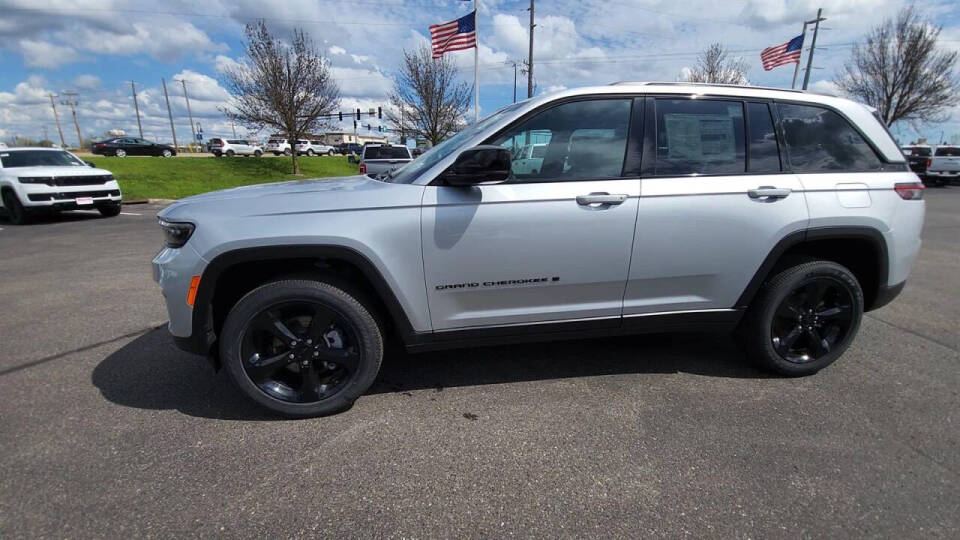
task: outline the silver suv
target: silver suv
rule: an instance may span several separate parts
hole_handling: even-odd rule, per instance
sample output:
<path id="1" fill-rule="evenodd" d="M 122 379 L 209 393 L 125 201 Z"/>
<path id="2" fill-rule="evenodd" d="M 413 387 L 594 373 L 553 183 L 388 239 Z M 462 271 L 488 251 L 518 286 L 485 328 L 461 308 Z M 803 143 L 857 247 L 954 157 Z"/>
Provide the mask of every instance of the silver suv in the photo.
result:
<path id="1" fill-rule="evenodd" d="M 328 414 L 349 406 L 374 382 L 389 339 L 411 351 L 517 342 L 670 331 L 731 331 L 747 356 L 766 370 L 790 376 L 809 375 L 831 364 L 851 345 L 864 312 L 886 305 L 902 290 L 918 251 L 924 214 L 923 187 L 886 129 L 865 106 L 843 99 L 783 90 L 702 85 L 627 83 L 562 91 L 508 106 L 439 144 L 404 167 L 377 179 L 364 175 L 253 186 L 195 196 L 176 202 L 159 213 L 166 244 L 153 261 L 154 277 L 163 289 L 170 317 L 169 329 L 180 348 L 212 357 L 250 398 L 277 413 L 293 416 Z M 538 167 L 516 166 L 512 158 L 540 145 Z"/>

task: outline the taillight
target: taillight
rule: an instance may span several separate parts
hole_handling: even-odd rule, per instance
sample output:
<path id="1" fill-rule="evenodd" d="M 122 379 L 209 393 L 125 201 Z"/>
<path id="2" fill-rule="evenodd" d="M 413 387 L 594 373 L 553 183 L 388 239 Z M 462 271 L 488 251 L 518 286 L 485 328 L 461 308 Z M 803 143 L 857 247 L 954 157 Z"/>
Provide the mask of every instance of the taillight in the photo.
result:
<path id="1" fill-rule="evenodd" d="M 932 158 L 928 158 L 926 161 L 926 167 L 929 168 L 932 162 Z"/>
<path id="2" fill-rule="evenodd" d="M 919 182 L 914 182 L 910 183 L 899 183 L 895 184 L 894 189 L 901 198 L 905 200 L 918 200 L 923 199 L 924 185 Z"/>
<path id="3" fill-rule="evenodd" d="M 360 174 L 366 174 L 367 170 L 366 165 L 365 163 L 361 163 L 359 167 L 359 170 Z"/>

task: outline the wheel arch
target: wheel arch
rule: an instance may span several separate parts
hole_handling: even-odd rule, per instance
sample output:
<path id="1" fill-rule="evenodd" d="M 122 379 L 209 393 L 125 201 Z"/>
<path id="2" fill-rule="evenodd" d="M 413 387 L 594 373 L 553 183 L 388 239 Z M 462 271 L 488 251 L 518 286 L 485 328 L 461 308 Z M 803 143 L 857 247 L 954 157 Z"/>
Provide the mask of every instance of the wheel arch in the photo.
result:
<path id="1" fill-rule="evenodd" d="M 310 276 L 324 276 L 355 287 L 390 330 L 401 336 L 411 335 L 413 331 L 409 318 L 381 272 L 366 256 L 351 248 L 343 246 L 286 245 L 243 248 L 233 250 L 217 255 L 204 269 L 197 291 L 191 322 L 192 331 L 188 349 L 201 354 L 214 353 L 217 338 L 229 309 L 249 291 L 271 280 Z"/>
<path id="2" fill-rule="evenodd" d="M 794 232 L 780 240 L 769 253 L 737 301 L 736 307 L 745 308 L 749 306 L 762 285 L 773 275 L 794 261 L 812 257 L 832 261 L 847 267 L 857 279 L 864 293 L 864 310 L 868 311 L 883 306 L 882 289 L 886 289 L 889 272 L 889 260 L 887 244 L 883 234 L 873 227 L 857 226 L 837 226 L 812 228 Z"/>

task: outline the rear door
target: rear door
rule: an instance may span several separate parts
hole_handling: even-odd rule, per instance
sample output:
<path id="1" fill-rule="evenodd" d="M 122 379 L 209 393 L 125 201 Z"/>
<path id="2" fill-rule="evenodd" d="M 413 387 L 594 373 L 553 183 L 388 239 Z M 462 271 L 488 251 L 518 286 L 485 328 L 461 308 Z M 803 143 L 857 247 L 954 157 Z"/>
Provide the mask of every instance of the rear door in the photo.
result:
<path id="1" fill-rule="evenodd" d="M 627 276 L 640 184 L 638 163 L 627 159 L 633 99 L 627 97 L 583 99 L 560 104 L 532 113 L 488 142 L 511 149 L 511 155 L 520 156 L 519 148 L 538 142 L 546 147 L 542 166 L 535 174 L 520 166 L 504 184 L 463 187 L 431 185 L 425 189 L 422 214 L 423 256 L 430 313 L 435 330 L 511 325 L 560 321 L 597 326 L 619 325 L 623 293 Z M 640 150 L 631 146 L 631 155 Z"/>
<path id="2" fill-rule="evenodd" d="M 647 99 L 646 136 L 642 184 L 632 261 L 624 302 L 625 323 L 648 314 L 662 312 L 720 310 L 731 309 L 774 245 L 787 234 L 805 227 L 809 221 L 804 192 L 797 177 L 785 171 L 780 161 L 779 143 L 771 110 L 767 102 L 745 102 L 735 99 L 711 99 L 673 96 Z"/>

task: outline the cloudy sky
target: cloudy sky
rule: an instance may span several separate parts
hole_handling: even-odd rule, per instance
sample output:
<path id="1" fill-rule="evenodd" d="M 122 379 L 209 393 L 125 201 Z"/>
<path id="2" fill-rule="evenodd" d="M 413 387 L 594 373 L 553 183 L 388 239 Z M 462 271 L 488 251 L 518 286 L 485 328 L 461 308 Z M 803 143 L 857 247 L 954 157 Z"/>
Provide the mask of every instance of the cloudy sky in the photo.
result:
<path id="1" fill-rule="evenodd" d="M 57 139 L 48 93 L 77 92 L 77 113 L 84 136 L 98 136 L 113 128 L 137 134 L 130 81 L 136 81 L 145 137 L 166 142 L 171 138 L 160 79 L 166 77 L 178 139 L 187 140 L 191 134 L 181 85 L 174 80 L 186 80 L 194 118 L 202 124 L 205 137 L 230 134 L 231 127 L 218 110 L 227 95 L 219 81 L 220 71 L 241 56 L 244 23 L 263 18 L 274 33 L 285 38 L 295 26 L 307 30 L 328 56 L 342 91 L 344 110 L 384 105 L 402 50 L 427 41 L 428 26 L 467 14 L 473 3 L 454 0 L 207 0 L 203 2 L 118 0 L 0 0 L 0 139 L 16 135 Z M 811 87 L 818 91 L 832 91 L 830 80 L 849 55 L 851 46 L 870 28 L 905 5 L 901 0 L 743 0 L 725 3 L 714 0 L 539 0 L 536 7 L 535 70 L 538 92 L 622 80 L 675 80 L 707 44 L 719 41 L 750 63 L 749 80 L 757 85 L 790 87 L 793 65 L 763 72 L 759 56 L 760 50 L 798 35 L 804 19 L 813 19 L 819 4 L 828 20 L 819 38 Z M 480 33 L 480 114 L 491 112 L 513 100 L 513 61 L 522 61 L 527 55 L 528 0 L 481 0 Z M 943 26 L 942 47 L 960 49 L 960 8 L 955 0 L 930 0 L 918 5 L 926 15 Z M 893 131 L 904 142 L 923 134 L 933 139 L 960 133 L 960 104 L 946 124 L 895 127 Z M 473 51 L 452 53 L 466 81 L 473 81 Z M 68 144 L 77 141 L 68 106 L 57 105 Z M 520 77 L 518 95 L 526 97 L 526 82 Z"/>

